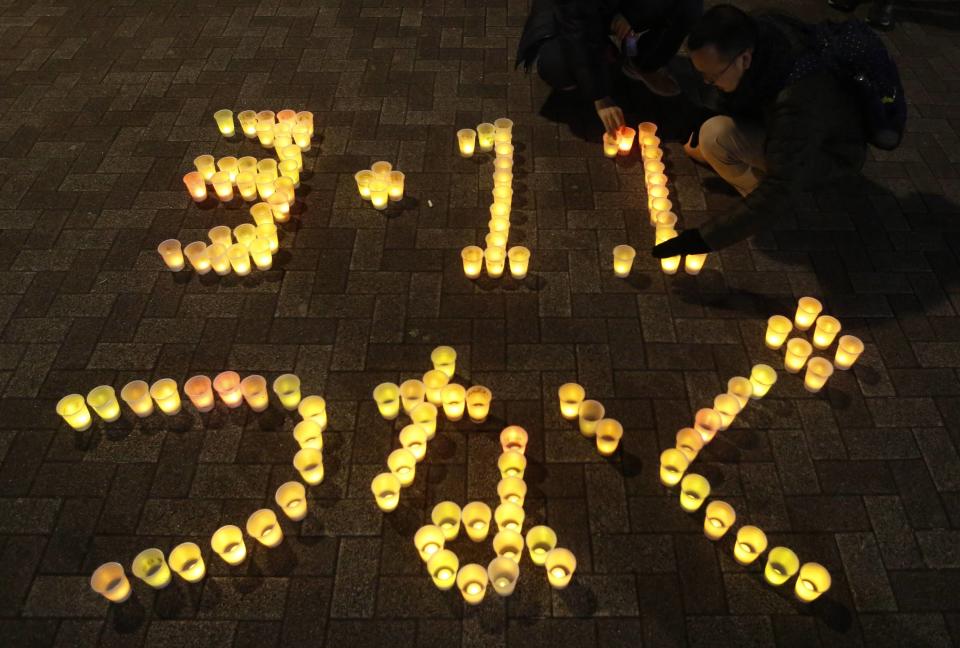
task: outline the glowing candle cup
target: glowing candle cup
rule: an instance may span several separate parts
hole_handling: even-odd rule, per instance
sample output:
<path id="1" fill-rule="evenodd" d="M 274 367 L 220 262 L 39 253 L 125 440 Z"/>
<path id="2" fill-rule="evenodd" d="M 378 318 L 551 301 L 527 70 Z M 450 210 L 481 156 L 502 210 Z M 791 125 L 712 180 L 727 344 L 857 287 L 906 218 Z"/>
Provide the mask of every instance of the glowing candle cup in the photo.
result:
<path id="1" fill-rule="evenodd" d="M 525 516 L 523 508 L 517 505 L 508 502 L 499 504 L 494 512 L 494 520 L 499 531 L 507 530 L 519 533 L 521 532 Z"/>
<path id="2" fill-rule="evenodd" d="M 603 135 L 603 152 L 605 157 L 610 158 L 616 158 L 619 152 L 619 132 L 605 132 Z"/>
<path id="3" fill-rule="evenodd" d="M 508 502 L 515 504 L 522 507 L 524 503 L 527 490 L 526 483 L 520 477 L 505 477 L 498 482 L 497 489 L 497 493 L 501 503 Z"/>
<path id="4" fill-rule="evenodd" d="M 174 547 L 168 557 L 168 565 L 175 573 L 186 581 L 192 583 L 199 582 L 204 577 L 206 570 L 200 547 L 192 542 L 184 542 Z"/>
<path id="5" fill-rule="evenodd" d="M 676 449 L 680 451 L 686 459 L 688 463 L 693 461 L 704 446 L 702 438 L 698 432 L 692 428 L 688 427 L 680 429 L 676 436 L 675 443 Z"/>
<path id="6" fill-rule="evenodd" d="M 847 370 L 855 363 L 864 350 L 864 343 L 858 338 L 851 335 L 845 335 L 840 337 L 835 357 L 834 364 L 836 369 Z"/>
<path id="7" fill-rule="evenodd" d="M 252 410 L 256 412 L 262 412 L 269 406 L 269 399 L 266 380 L 263 376 L 257 375 L 251 375 L 246 377 L 241 381 L 240 388 L 244 399 Z"/>
<path id="8" fill-rule="evenodd" d="M 660 260 L 662 272 L 668 275 L 673 275 L 677 273 L 681 259 L 681 255 L 670 257 L 665 257 Z M 677 236 L 676 231 L 672 231 L 664 233 L 663 242 L 667 241 Z"/>
<path id="9" fill-rule="evenodd" d="M 628 277 L 631 271 L 637 251 L 631 245 L 617 245 L 613 250 L 613 267 L 615 276 L 622 278 Z"/>
<path id="10" fill-rule="evenodd" d="M 245 136 L 248 138 L 255 138 L 257 133 L 256 129 L 257 121 L 255 112 L 251 110 L 246 110 L 237 114 L 237 119 Z"/>
<path id="11" fill-rule="evenodd" d="M 233 198 L 233 184 L 228 173 L 223 171 L 219 171 L 212 176 L 211 182 L 219 200 L 223 202 L 230 202 Z"/>
<path id="12" fill-rule="evenodd" d="M 386 209 L 389 200 L 388 187 L 388 183 L 384 181 L 375 178 L 370 183 L 369 187 L 371 203 L 375 209 L 380 210 Z"/>
<path id="13" fill-rule="evenodd" d="M 528 434 L 525 429 L 520 426 L 512 425 L 502 429 L 500 436 L 500 440 L 502 451 L 517 451 L 524 455 L 528 441 Z"/>
<path id="14" fill-rule="evenodd" d="M 251 265 L 249 252 L 246 246 L 240 243 L 237 243 L 230 246 L 227 250 L 227 255 L 231 266 L 234 272 L 239 276 L 245 276 L 249 274 L 251 270 Z"/>
<path id="15" fill-rule="evenodd" d="M 718 413 L 721 421 L 719 429 L 721 431 L 727 430 L 741 410 L 740 402 L 735 396 L 725 393 L 715 397 L 714 404 L 712 409 Z"/>
<path id="16" fill-rule="evenodd" d="M 484 260 L 488 276 L 492 278 L 498 278 L 502 276 L 505 269 L 506 261 L 506 250 L 501 247 L 494 247 L 484 250 Z"/>
<path id="17" fill-rule="evenodd" d="M 752 396 L 753 388 L 749 379 L 741 376 L 736 376 L 729 379 L 727 385 L 727 393 L 735 397 L 738 401 L 741 409 L 746 406 Z"/>
<path id="18" fill-rule="evenodd" d="M 172 578 L 170 569 L 161 550 L 156 548 L 151 548 L 141 551 L 133 560 L 131 570 L 135 576 L 155 589 L 162 589 L 168 586 Z"/>
<path id="19" fill-rule="evenodd" d="M 176 272 L 182 270 L 184 266 L 184 258 L 180 242 L 175 239 L 169 239 L 162 242 L 158 245 L 158 252 L 166 265 L 169 269 Z"/>
<path id="20" fill-rule="evenodd" d="M 623 436 L 623 426 L 614 419 L 606 418 L 599 421 L 596 427 L 595 432 L 596 444 L 598 452 L 603 456 L 610 456 L 614 454 Z"/>
<path id="21" fill-rule="evenodd" d="M 304 519 L 308 510 L 306 496 L 306 489 L 302 483 L 295 481 L 290 481 L 281 485 L 275 493 L 275 501 L 285 515 L 292 521 L 300 521 Z"/>
<path id="22" fill-rule="evenodd" d="M 565 383 L 559 388 L 558 393 L 560 405 L 560 411 L 563 418 L 569 420 L 576 420 L 579 415 L 580 406 L 585 397 L 585 391 L 583 387 L 575 383 Z"/>
<path id="23" fill-rule="evenodd" d="M 835 338 L 842 328 L 841 323 L 835 318 L 830 316 L 820 315 L 816 320 L 813 338 L 813 346 L 818 349 L 822 350 L 828 348 L 833 342 Z"/>
<path id="24" fill-rule="evenodd" d="M 468 158 L 473 156 L 475 148 L 477 132 L 472 129 L 462 129 L 457 131 L 458 144 L 461 157 Z"/>
<path id="25" fill-rule="evenodd" d="M 801 297 L 798 301 L 798 305 L 794 320 L 796 328 L 801 331 L 806 331 L 812 326 L 822 310 L 822 305 L 820 301 L 812 297 Z"/>
<path id="26" fill-rule="evenodd" d="M 480 247 L 471 245 L 463 248 L 461 252 L 461 257 L 465 276 L 470 279 L 475 279 L 479 277 L 481 273 L 485 256 L 483 251 Z"/>
<path id="27" fill-rule="evenodd" d="M 786 345 L 787 347 L 784 360 L 784 368 L 790 373 L 797 373 L 803 368 L 812 352 L 812 344 L 801 338 L 791 338 Z"/>
<path id="28" fill-rule="evenodd" d="M 459 561 L 456 555 L 451 551 L 446 549 L 442 549 L 434 554 L 427 563 L 427 570 L 436 587 L 441 590 L 450 590 L 456 583 L 456 578 L 459 567 Z"/>
<path id="29" fill-rule="evenodd" d="M 449 421 L 457 421 L 461 419 L 466 407 L 466 390 L 462 385 L 456 384 L 449 384 L 442 389 L 441 395 L 444 414 Z"/>
<path id="30" fill-rule="evenodd" d="M 463 526 L 469 538 L 474 542 L 481 542 L 487 537 L 492 516 L 491 508 L 486 504 L 478 501 L 468 503 L 462 510 L 461 517 Z"/>
<path id="31" fill-rule="evenodd" d="M 159 409 L 165 414 L 170 415 L 174 415 L 179 413 L 181 409 L 181 401 L 176 381 L 169 379 L 160 379 L 152 384 L 150 388 L 150 394 Z"/>
<path id="32" fill-rule="evenodd" d="M 92 389 L 87 395 L 86 402 L 102 420 L 109 422 L 116 421 L 120 416 L 121 412 L 114 388 L 108 385 L 101 385 Z"/>
<path id="33" fill-rule="evenodd" d="M 684 257 L 684 262 L 685 272 L 690 275 L 698 275 L 705 263 L 708 254 L 689 254 Z"/>
<path id="34" fill-rule="evenodd" d="M 311 485 L 316 485 L 322 482 L 324 477 L 324 469 L 321 451 L 311 448 L 302 448 L 294 455 L 293 466 L 299 473 L 304 482 Z"/>
<path id="35" fill-rule="evenodd" d="M 216 172 L 215 160 L 213 156 L 204 154 L 199 156 L 194 159 L 194 164 L 196 169 L 203 177 L 206 182 L 210 182 L 213 176 Z"/>
<path id="36" fill-rule="evenodd" d="M 519 567 L 517 562 L 505 557 L 499 557 L 492 560 L 489 564 L 487 570 L 489 580 L 492 585 L 495 592 L 500 596 L 510 596 L 514 591 L 519 575 Z"/>
<path id="37" fill-rule="evenodd" d="M 208 273 L 211 268 L 211 264 L 207 250 L 206 244 L 198 241 L 188 244 L 184 249 L 184 254 L 189 261 L 192 267 L 198 274 L 203 275 Z"/>
<path id="38" fill-rule="evenodd" d="M 711 442 L 716 434 L 721 429 L 722 419 L 720 414 L 711 408 L 704 408 L 697 411 L 695 415 L 694 428 L 701 437 L 705 445 Z"/>
<path id="39" fill-rule="evenodd" d="M 232 137 L 235 133 L 235 128 L 232 111 L 228 109 L 222 109 L 214 113 L 214 118 L 221 134 L 225 137 Z"/>
<path id="40" fill-rule="evenodd" d="M 781 315 L 774 315 L 769 318 L 765 335 L 765 345 L 771 349 L 778 349 L 783 345 L 787 338 L 793 327 L 793 323 L 788 318 Z"/>
<path id="41" fill-rule="evenodd" d="M 686 475 L 681 481 L 680 503 L 682 508 L 687 512 L 695 512 L 701 507 L 710 493 L 710 485 L 707 479 L 699 474 L 692 473 Z"/>
<path id="42" fill-rule="evenodd" d="M 130 596 L 132 589 L 121 564 L 116 562 L 109 562 L 101 565 L 93 572 L 90 581 L 91 589 L 113 603 L 121 603 L 126 601 Z"/>
<path id="43" fill-rule="evenodd" d="M 387 458 L 387 464 L 389 471 L 396 476 L 400 483 L 401 487 L 407 487 L 411 485 L 415 479 L 416 469 L 416 458 L 410 450 L 404 448 L 400 448 L 390 453 Z"/>
<path id="44" fill-rule="evenodd" d="M 622 156 L 628 155 L 632 148 L 636 134 L 635 129 L 625 126 L 623 126 L 618 129 L 618 140 L 619 154 Z"/>
<path id="45" fill-rule="evenodd" d="M 525 278 L 528 272 L 529 262 L 531 255 L 531 251 L 527 248 L 523 246 L 514 246 L 509 249 L 507 253 L 509 264 L 510 273 L 513 278 L 518 280 Z"/>
<path id="46" fill-rule="evenodd" d="M 818 393 L 823 387 L 834 372 L 834 366 L 830 361 L 824 358 L 816 357 L 808 360 L 804 381 L 804 386 L 807 391 L 811 393 Z"/>
<path id="47" fill-rule="evenodd" d="M 477 146 L 481 151 L 486 152 L 493 150 L 495 143 L 495 126 L 490 123 L 481 123 L 476 127 L 477 139 Z"/>
<path id="48" fill-rule="evenodd" d="M 518 532 L 505 529 L 498 532 L 493 539 L 493 547 L 494 551 L 498 557 L 506 558 L 518 563 L 522 556 L 524 544 L 523 536 Z"/>
<path id="49" fill-rule="evenodd" d="M 399 392 L 404 413 L 408 415 L 425 400 L 425 394 L 426 388 L 422 381 L 418 380 L 406 380 L 399 387 Z"/>
<path id="50" fill-rule="evenodd" d="M 448 379 L 453 377 L 455 373 L 455 367 L 457 355 L 456 351 L 452 347 L 446 346 L 438 346 L 431 353 L 431 361 L 435 370 L 443 371 L 447 375 Z"/>
<path id="51" fill-rule="evenodd" d="M 475 385 L 466 390 L 465 395 L 466 410 L 471 421 L 475 423 L 480 423 L 486 420 L 489 413 L 492 396 L 491 390 L 483 386 Z"/>
<path id="52" fill-rule="evenodd" d="M 436 406 L 431 403 L 425 402 L 415 408 L 410 414 L 411 421 L 416 425 L 423 429 L 428 441 L 435 437 L 436 430 L 438 411 Z"/>
<path id="53" fill-rule="evenodd" d="M 396 509 L 400 498 L 401 485 L 398 478 L 390 472 L 378 474 L 371 482 L 371 489 L 378 507 L 385 512 L 391 512 Z"/>
<path id="54" fill-rule="evenodd" d="M 704 523 L 704 532 L 707 538 L 714 541 L 718 540 L 723 537 L 732 526 L 736 519 L 736 514 L 732 506 L 725 502 L 719 500 L 710 502 L 706 508 Z"/>
<path id="55" fill-rule="evenodd" d="M 580 405 L 578 415 L 580 433 L 586 437 L 594 437 L 596 433 L 597 423 L 604 418 L 605 410 L 604 406 L 596 400 L 583 400 Z"/>
<path id="56" fill-rule="evenodd" d="M 184 392 L 198 412 L 208 412 L 213 409 L 215 405 L 214 394 L 212 387 L 212 381 L 208 376 L 202 375 L 198 375 L 192 377 L 185 382 L 184 387 Z"/>
<path id="57" fill-rule="evenodd" d="M 543 566 L 550 552 L 555 549 L 558 541 L 557 535 L 553 529 L 547 526 L 539 525 L 531 528 L 526 535 L 526 544 L 530 558 L 535 565 Z"/>
<path id="58" fill-rule="evenodd" d="M 312 448 L 322 452 L 323 446 L 322 427 L 312 420 L 302 420 L 294 426 L 293 435 L 300 448 Z"/>
<path id="59" fill-rule="evenodd" d="M 183 175 L 183 181 L 192 199 L 196 202 L 202 202 L 206 200 L 207 194 L 205 179 L 199 171 L 193 171 Z"/>
<path id="60" fill-rule="evenodd" d="M 238 407 L 243 401 L 243 397 L 240 388 L 240 375 L 233 371 L 223 371 L 214 378 L 213 385 L 214 389 L 223 402 L 230 408 Z"/>
<path id="61" fill-rule="evenodd" d="M 456 578 L 457 585 L 465 602 L 470 605 L 479 605 L 482 601 L 485 595 L 488 582 L 488 578 L 487 571 L 481 566 L 472 562 L 460 568 Z"/>
<path id="62" fill-rule="evenodd" d="M 795 586 L 795 594 L 798 600 L 807 603 L 814 601 L 825 592 L 829 590 L 831 585 L 832 580 L 829 571 L 821 564 L 813 562 L 803 564 L 800 568 Z"/>
<path id="63" fill-rule="evenodd" d="M 433 524 L 439 527 L 446 541 L 451 541 L 457 538 L 459 534 L 461 523 L 461 507 L 452 501 L 443 501 L 434 506 L 431 513 L 431 520 Z"/>
<path id="64" fill-rule="evenodd" d="M 768 553 L 767 562 L 764 571 L 764 578 L 770 584 L 776 586 L 782 585 L 790 579 L 799 569 L 799 559 L 795 553 L 790 549 L 786 547 L 775 547 Z"/>
<path id="65" fill-rule="evenodd" d="M 292 411 L 296 409 L 301 400 L 300 381 L 299 377 L 294 374 L 283 374 L 274 380 L 273 385 L 273 390 L 280 401 L 282 406 L 288 411 Z"/>
<path id="66" fill-rule="evenodd" d="M 401 446 L 412 454 L 417 462 L 422 461 L 426 454 L 427 444 L 426 433 L 420 426 L 411 424 L 404 427 L 399 434 L 399 439 Z"/>
<path id="67" fill-rule="evenodd" d="M 414 544 L 422 561 L 426 564 L 433 555 L 440 551 L 444 548 L 445 538 L 440 528 L 435 525 L 431 524 L 420 527 L 414 536 Z"/>
<path id="68" fill-rule="evenodd" d="M 546 569 L 549 583 L 552 588 L 557 589 L 565 589 L 569 584 L 576 569 L 577 563 L 575 556 L 572 552 L 564 548 L 555 548 L 547 554 L 544 565 Z"/>
<path id="69" fill-rule="evenodd" d="M 374 388 L 373 397 L 377 405 L 380 415 L 387 420 L 393 420 L 399 415 L 401 404 L 399 388 L 396 384 L 390 383 L 381 383 Z"/>
<path id="70" fill-rule="evenodd" d="M 391 171 L 388 189 L 389 200 L 393 202 L 401 201 L 404 195 L 405 181 L 405 176 L 402 172 L 393 170 L 395 171 Z"/>
<path id="71" fill-rule="evenodd" d="M 276 515 L 271 509 L 264 508 L 254 511 L 248 518 L 246 525 L 246 530 L 249 535 L 268 548 L 272 548 L 277 546 L 283 541 L 283 532 Z"/>
<path id="72" fill-rule="evenodd" d="M 675 486 L 681 480 L 689 465 L 690 459 L 680 450 L 675 448 L 671 448 L 663 451 L 660 456 L 660 479 L 663 484 L 668 487 Z"/>
<path id="73" fill-rule="evenodd" d="M 243 540 L 243 534 L 240 528 L 234 525 L 226 525 L 219 528 L 213 535 L 211 539 L 211 547 L 228 565 L 239 565 L 245 560 L 247 553 L 245 544 Z"/>
<path id="74" fill-rule="evenodd" d="M 423 380 L 426 390 L 426 397 L 429 402 L 435 406 L 442 405 L 442 388 L 448 384 L 449 380 L 449 376 L 442 370 L 434 369 L 424 373 Z"/>
<path id="75" fill-rule="evenodd" d="M 142 418 L 150 416 L 154 410 L 154 405 L 149 393 L 149 385 L 145 381 L 139 380 L 135 380 L 126 384 L 121 391 L 120 397 L 127 405 L 138 417 Z"/>
<path id="76" fill-rule="evenodd" d="M 765 533 L 757 527 L 748 525 L 742 527 L 738 530 L 734 547 L 734 557 L 737 562 L 742 565 L 748 565 L 753 563 L 766 549 L 768 541 Z"/>
<path id="77" fill-rule="evenodd" d="M 763 398 L 769 390 L 777 381 L 777 375 L 775 370 L 767 364 L 757 364 L 752 367 L 751 374 L 749 379 L 752 387 L 751 400 L 757 400 Z"/>
<path id="78" fill-rule="evenodd" d="M 321 430 L 326 429 L 328 420 L 325 400 L 319 396 L 313 395 L 302 399 L 297 407 L 298 413 L 303 420 L 309 420 L 320 426 Z"/>
<path id="79" fill-rule="evenodd" d="M 513 477 L 523 479 L 527 461 L 524 455 L 516 451 L 511 450 L 501 454 L 498 460 L 498 469 L 502 478 Z"/>

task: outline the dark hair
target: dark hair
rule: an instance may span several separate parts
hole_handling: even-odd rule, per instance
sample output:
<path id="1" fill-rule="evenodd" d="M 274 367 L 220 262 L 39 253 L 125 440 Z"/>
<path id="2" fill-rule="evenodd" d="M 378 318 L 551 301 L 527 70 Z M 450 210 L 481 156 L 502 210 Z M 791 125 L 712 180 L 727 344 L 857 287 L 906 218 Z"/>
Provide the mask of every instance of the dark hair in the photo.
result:
<path id="1" fill-rule="evenodd" d="M 695 51 L 709 45 L 713 46 L 723 58 L 731 58 L 744 51 L 755 46 L 757 39 L 757 27 L 753 18 L 737 7 L 727 4 L 721 4 L 713 7 L 706 11 L 690 31 L 687 42 L 688 50 Z"/>

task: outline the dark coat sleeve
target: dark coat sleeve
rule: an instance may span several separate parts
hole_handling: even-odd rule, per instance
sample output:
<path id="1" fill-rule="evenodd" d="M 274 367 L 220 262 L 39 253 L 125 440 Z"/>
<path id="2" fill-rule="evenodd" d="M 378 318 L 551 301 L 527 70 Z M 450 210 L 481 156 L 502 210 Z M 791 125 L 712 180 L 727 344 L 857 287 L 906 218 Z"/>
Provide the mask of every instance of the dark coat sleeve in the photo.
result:
<path id="1" fill-rule="evenodd" d="M 609 44 L 608 36 L 612 10 L 605 3 L 575 0 L 570 2 L 561 2 L 557 4 L 558 36 L 561 41 L 569 69 L 582 95 L 593 102 L 610 95 L 611 79 L 606 59 L 606 51 Z"/>

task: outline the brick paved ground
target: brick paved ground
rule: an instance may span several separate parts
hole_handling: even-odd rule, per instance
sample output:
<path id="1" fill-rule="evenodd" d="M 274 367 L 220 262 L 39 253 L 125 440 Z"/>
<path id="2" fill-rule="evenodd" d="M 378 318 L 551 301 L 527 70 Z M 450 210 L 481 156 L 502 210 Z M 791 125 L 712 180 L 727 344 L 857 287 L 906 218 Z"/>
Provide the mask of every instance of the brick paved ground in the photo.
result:
<path id="1" fill-rule="evenodd" d="M 5 646 L 26 645 L 464 645 L 945 645 L 960 638 L 960 317 L 959 50 L 935 3 L 918 4 L 890 39 L 912 99 L 910 133 L 896 153 L 872 152 L 864 180 L 835 193 L 807 197 L 776 233 L 713 256 L 701 277 L 665 279 L 645 255 L 629 282 L 612 278 L 609 257 L 614 243 L 650 246 L 638 166 L 602 160 L 599 149 L 539 115 L 545 87 L 512 70 L 512 54 L 525 14 L 525 0 L 208 2 L 7 0 L 1 4 L 0 193 L 0 636 Z M 130 380 L 227 369 L 273 375 L 292 370 L 329 401 L 332 431 L 326 436 L 327 480 L 313 492 L 311 517 L 278 550 L 259 551 L 239 570 L 210 559 L 206 582 L 153 593 L 140 583 L 130 604 L 113 608 L 87 590 L 91 569 L 108 559 L 128 563 L 139 549 L 194 539 L 206 548 L 211 530 L 268 503 L 277 484 L 292 477 L 292 418 L 243 410 L 111 426 L 78 437 L 58 422 L 53 405 L 62 394 Z M 868 347 L 857 370 L 835 377 L 827 393 L 813 398 L 787 376 L 705 452 L 703 470 L 741 515 L 835 575 L 828 599 L 805 609 L 730 560 L 729 542 L 714 547 L 657 482 L 657 454 L 730 377 L 776 355 L 762 347 L 763 320 L 805 294 L 817 294 Z M 210 114 L 223 106 L 259 109 L 291 106 L 315 111 L 322 141 L 307 157 L 304 209 L 283 233 L 276 269 L 240 281 L 162 272 L 154 247 L 166 237 L 195 238 L 213 224 L 243 222 L 241 211 L 201 210 L 189 202 L 179 179 L 197 153 L 259 152 L 258 147 L 219 140 Z M 455 594 L 435 591 L 415 558 L 410 535 L 441 498 L 494 500 L 496 432 L 506 419 L 531 431 L 528 520 L 549 522 L 580 560 L 575 586 L 559 595 L 526 563 L 515 596 L 466 610 Z M 436 343 L 456 345 L 462 378 L 493 388 L 495 423 L 444 425 L 416 484 L 397 513 L 385 518 L 373 507 L 368 488 L 394 438 L 368 396 L 374 383 L 422 374 Z M 516 120 L 518 198 L 513 236 L 533 248 L 535 276 L 524 282 L 466 281 L 458 268 L 458 248 L 482 239 L 490 162 L 456 157 L 453 130 L 506 114 Z M 575 378 L 627 425 L 623 455 L 605 463 L 556 415 L 555 388 Z M 382 157 L 408 172 L 409 201 L 385 217 L 359 205 L 351 173 Z M 672 143 L 666 156 L 685 223 L 696 223 L 732 204 Z M 806 16 L 828 16 L 821 3 L 794 1 Z M 487 561 L 489 552 L 467 549 L 460 557 Z M 675 109 L 660 107 L 641 114 L 659 119 Z"/>

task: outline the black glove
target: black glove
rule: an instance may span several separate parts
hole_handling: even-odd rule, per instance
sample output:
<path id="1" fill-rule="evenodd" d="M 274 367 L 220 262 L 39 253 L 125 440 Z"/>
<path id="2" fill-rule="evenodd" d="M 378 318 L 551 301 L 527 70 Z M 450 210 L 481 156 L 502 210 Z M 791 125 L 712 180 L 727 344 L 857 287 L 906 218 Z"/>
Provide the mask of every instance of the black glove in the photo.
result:
<path id="1" fill-rule="evenodd" d="M 653 247 L 652 252 L 652 256 L 659 259 L 672 257 L 680 255 L 695 254 L 704 254 L 712 251 L 700 234 L 699 229 L 690 229 L 683 231 L 677 236 Z"/>

